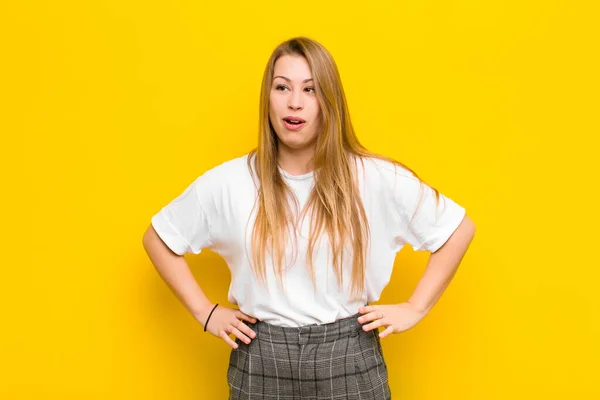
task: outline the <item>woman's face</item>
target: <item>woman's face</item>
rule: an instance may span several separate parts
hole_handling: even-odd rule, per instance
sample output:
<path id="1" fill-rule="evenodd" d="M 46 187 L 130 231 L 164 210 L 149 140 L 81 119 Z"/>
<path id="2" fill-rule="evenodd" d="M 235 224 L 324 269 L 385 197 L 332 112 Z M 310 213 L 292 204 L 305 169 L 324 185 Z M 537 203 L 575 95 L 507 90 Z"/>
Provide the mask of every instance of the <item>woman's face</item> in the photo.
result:
<path id="1" fill-rule="evenodd" d="M 284 55 L 277 60 L 274 66 L 274 71 L 270 94 L 270 105 L 269 114 L 271 123 L 281 144 L 295 150 L 304 149 L 313 145 L 318 133 L 320 122 L 320 108 L 315 92 L 315 86 L 310 68 L 305 58 L 301 56 L 291 55 Z"/>

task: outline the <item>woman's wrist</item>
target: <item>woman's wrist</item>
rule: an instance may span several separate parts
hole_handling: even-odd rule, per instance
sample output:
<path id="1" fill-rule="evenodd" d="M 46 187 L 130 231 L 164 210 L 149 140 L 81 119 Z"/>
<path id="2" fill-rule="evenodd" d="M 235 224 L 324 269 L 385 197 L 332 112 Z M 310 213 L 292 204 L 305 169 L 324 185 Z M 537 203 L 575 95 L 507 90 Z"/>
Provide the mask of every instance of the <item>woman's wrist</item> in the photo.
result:
<path id="1" fill-rule="evenodd" d="M 203 326 L 204 326 L 210 312 L 211 312 L 215 305 L 215 303 L 211 303 L 210 301 L 206 301 L 201 304 L 193 313 L 194 318 Z"/>
<path id="2" fill-rule="evenodd" d="M 207 327 L 210 321 L 211 317 L 213 314 L 218 305 L 218 303 L 216 303 L 213 307 L 209 313 L 207 318 L 206 319 L 203 325 L 204 325 L 204 332 L 208 331 L 207 330 Z"/>

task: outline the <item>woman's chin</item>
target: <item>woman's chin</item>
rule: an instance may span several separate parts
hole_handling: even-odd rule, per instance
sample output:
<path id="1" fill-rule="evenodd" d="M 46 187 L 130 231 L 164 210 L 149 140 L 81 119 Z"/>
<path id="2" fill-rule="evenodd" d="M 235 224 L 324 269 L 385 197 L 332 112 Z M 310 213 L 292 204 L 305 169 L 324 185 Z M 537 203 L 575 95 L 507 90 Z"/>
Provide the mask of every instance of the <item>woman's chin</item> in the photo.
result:
<path id="1" fill-rule="evenodd" d="M 278 137 L 280 144 L 291 150 L 302 150 L 311 147 L 312 143 L 309 139 L 308 141 L 305 136 L 302 136 L 288 133 L 288 134 Z"/>
<path id="2" fill-rule="evenodd" d="M 311 147 L 311 143 L 304 140 L 286 140 L 284 141 L 280 141 L 281 144 L 288 149 L 294 151 L 300 151 L 308 148 Z"/>

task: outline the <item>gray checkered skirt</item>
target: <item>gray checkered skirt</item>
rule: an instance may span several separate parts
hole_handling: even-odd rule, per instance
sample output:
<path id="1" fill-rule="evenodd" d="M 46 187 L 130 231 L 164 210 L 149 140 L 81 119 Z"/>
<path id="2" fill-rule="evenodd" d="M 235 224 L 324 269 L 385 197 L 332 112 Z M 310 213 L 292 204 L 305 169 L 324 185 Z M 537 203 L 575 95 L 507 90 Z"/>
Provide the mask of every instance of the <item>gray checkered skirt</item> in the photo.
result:
<path id="1" fill-rule="evenodd" d="M 236 338 L 238 348 L 231 351 L 228 370 L 229 400 L 254 399 L 322 400 L 329 399 L 380 399 L 384 400 L 391 399 L 387 370 L 377 329 L 365 333 L 357 319 L 360 313 L 328 324 L 303 326 L 298 328 L 275 326 L 261 321 L 247 325 L 258 334 L 249 345 Z"/>

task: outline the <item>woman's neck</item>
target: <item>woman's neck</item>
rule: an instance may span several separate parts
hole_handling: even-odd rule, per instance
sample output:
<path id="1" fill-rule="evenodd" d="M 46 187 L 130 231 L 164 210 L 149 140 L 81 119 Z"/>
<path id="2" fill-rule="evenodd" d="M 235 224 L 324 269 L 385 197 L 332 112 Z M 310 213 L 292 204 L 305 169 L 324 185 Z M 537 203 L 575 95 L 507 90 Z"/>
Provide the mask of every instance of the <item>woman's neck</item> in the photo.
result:
<path id="1" fill-rule="evenodd" d="M 314 170 L 314 153 L 315 151 L 314 146 L 304 149 L 292 149 L 280 144 L 278 151 L 278 164 L 284 171 L 291 175 L 304 175 Z"/>

